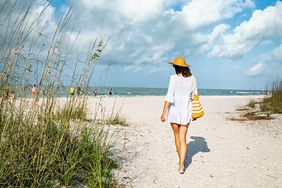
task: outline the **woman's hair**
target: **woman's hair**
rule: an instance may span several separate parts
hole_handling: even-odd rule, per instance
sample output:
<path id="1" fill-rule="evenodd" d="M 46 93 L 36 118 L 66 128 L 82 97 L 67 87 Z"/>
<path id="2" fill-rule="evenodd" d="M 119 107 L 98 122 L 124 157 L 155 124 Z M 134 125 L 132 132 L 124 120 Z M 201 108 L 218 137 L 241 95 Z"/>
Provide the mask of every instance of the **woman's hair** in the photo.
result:
<path id="1" fill-rule="evenodd" d="M 175 65 L 172 66 L 176 69 L 175 70 L 176 74 L 182 74 L 184 78 L 185 77 L 189 77 L 193 75 L 192 74 L 189 67 L 183 67 Z"/>

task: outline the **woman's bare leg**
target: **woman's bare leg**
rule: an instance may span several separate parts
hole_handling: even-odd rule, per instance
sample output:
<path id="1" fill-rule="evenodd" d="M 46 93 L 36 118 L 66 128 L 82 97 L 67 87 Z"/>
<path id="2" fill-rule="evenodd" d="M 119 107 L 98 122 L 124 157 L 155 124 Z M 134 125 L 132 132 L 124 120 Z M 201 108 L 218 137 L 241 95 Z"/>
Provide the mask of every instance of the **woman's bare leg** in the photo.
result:
<path id="1" fill-rule="evenodd" d="M 171 126 L 173 130 L 174 134 L 175 144 L 179 158 L 180 158 L 180 147 L 179 132 L 179 125 L 174 123 L 171 123 Z"/>
<path id="2" fill-rule="evenodd" d="M 179 151 L 180 164 L 179 168 L 182 169 L 184 169 L 184 163 L 186 155 L 187 149 L 186 137 L 189 124 L 187 125 L 183 125 L 179 126 L 179 135 L 180 147 Z"/>

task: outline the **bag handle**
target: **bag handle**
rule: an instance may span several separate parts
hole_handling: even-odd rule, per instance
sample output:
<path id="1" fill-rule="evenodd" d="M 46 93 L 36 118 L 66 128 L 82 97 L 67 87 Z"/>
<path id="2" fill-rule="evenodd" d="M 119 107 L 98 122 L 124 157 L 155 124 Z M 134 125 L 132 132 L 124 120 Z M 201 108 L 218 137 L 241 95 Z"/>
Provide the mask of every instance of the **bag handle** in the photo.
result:
<path id="1" fill-rule="evenodd" d="M 195 79 L 193 79 L 192 82 L 192 88 L 193 92 L 192 90 L 192 96 L 190 96 L 191 101 L 195 100 L 195 96 L 198 96 L 196 95 L 195 94 L 195 87 L 194 89 L 195 85 Z"/>

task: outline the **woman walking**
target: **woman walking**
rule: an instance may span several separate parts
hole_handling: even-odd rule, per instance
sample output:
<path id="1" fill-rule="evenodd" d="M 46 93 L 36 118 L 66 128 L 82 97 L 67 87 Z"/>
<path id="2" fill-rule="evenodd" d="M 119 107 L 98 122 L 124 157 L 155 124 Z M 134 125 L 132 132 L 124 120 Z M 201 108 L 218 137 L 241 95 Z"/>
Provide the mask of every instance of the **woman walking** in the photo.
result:
<path id="1" fill-rule="evenodd" d="M 184 58 L 177 57 L 172 64 L 175 69 L 176 74 L 171 75 L 168 89 L 163 110 L 161 117 L 161 121 L 164 122 L 165 120 L 170 123 L 174 133 L 175 144 L 179 158 L 179 173 L 183 174 L 185 169 L 185 165 L 184 163 L 186 155 L 187 149 L 186 136 L 189 125 L 192 119 L 192 100 L 194 95 L 197 95 L 197 86 L 195 77 L 191 73 L 189 67 Z"/>

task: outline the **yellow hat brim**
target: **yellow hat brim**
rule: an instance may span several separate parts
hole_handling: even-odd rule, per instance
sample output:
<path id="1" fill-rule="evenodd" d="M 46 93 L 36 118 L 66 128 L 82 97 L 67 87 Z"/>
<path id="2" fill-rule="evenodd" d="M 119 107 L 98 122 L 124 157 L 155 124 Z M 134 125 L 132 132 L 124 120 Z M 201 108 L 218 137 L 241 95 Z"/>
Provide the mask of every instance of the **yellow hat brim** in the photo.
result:
<path id="1" fill-rule="evenodd" d="M 184 66 L 183 65 L 174 64 L 174 62 L 169 61 L 168 64 L 171 64 L 171 65 L 181 66 L 181 67 L 191 67 L 191 65 L 187 64 Z M 186 66 L 187 65 L 187 66 Z"/>

